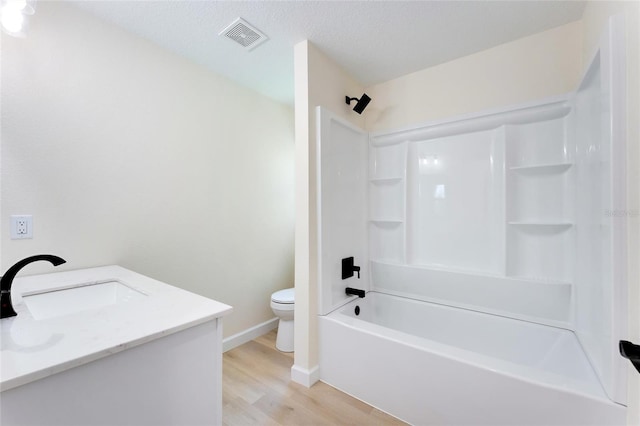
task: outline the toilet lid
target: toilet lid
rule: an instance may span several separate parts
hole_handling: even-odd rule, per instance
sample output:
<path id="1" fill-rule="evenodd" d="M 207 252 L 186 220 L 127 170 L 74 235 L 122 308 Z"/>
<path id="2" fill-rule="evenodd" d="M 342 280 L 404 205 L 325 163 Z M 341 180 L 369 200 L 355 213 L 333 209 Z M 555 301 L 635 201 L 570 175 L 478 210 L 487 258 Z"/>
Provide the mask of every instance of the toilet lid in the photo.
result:
<path id="1" fill-rule="evenodd" d="M 287 304 L 294 304 L 294 288 L 289 288 L 282 290 L 273 293 L 271 299 L 273 302 Z"/>

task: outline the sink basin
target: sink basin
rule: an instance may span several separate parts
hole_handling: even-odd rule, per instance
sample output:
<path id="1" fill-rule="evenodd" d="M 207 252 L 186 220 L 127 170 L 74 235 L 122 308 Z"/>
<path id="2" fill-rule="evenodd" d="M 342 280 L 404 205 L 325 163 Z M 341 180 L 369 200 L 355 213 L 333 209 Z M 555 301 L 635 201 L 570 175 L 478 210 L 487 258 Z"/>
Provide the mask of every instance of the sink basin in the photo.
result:
<path id="1" fill-rule="evenodd" d="M 23 300 L 28 309 L 36 320 L 52 318 L 69 314 L 106 307 L 112 305 L 127 304 L 148 297 L 143 293 L 138 291 L 117 280 L 110 280 L 82 285 L 56 290 L 23 295 Z"/>

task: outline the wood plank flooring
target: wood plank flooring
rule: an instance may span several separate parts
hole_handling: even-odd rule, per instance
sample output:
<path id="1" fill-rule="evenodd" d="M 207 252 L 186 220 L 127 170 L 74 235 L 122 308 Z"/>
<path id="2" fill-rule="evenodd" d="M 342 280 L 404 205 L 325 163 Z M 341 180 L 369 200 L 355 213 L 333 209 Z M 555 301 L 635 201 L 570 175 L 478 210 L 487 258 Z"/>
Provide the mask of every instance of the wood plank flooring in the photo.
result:
<path id="1" fill-rule="evenodd" d="M 276 330 L 227 352 L 223 355 L 223 424 L 227 426 L 258 425 L 405 425 L 401 421 L 382 412 L 321 382 L 317 383 L 309 389 L 290 381 L 290 370 L 293 364 L 293 354 L 286 354 L 275 350 Z"/>

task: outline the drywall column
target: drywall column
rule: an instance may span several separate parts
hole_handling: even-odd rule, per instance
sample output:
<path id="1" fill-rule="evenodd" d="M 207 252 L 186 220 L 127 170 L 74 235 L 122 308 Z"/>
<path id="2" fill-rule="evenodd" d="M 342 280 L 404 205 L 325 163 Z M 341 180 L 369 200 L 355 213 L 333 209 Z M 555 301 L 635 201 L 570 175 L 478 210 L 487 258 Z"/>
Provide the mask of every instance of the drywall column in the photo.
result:
<path id="1" fill-rule="evenodd" d="M 316 280 L 311 280 L 312 253 L 311 238 L 310 183 L 310 156 L 308 68 L 308 42 L 302 42 L 294 45 L 295 119 L 295 267 L 294 275 L 295 283 L 294 341 L 295 359 L 292 369 L 292 380 L 307 386 L 312 385 L 310 369 L 314 366 L 317 377 L 317 338 L 315 338 L 317 306 L 314 306 L 311 290 L 316 288 Z"/>
<path id="2" fill-rule="evenodd" d="M 338 116 L 347 120 L 358 127 L 364 127 L 364 118 L 351 110 L 344 100 L 345 96 L 359 97 L 363 92 L 363 87 L 310 42 L 306 40 L 294 45 L 295 107 L 296 171 L 296 180 L 295 269 L 296 304 L 295 309 L 295 360 L 292 369 L 292 380 L 309 387 L 318 380 L 318 328 L 317 324 L 318 306 L 318 264 L 316 166 L 316 127 L 315 106 L 324 106 Z"/>

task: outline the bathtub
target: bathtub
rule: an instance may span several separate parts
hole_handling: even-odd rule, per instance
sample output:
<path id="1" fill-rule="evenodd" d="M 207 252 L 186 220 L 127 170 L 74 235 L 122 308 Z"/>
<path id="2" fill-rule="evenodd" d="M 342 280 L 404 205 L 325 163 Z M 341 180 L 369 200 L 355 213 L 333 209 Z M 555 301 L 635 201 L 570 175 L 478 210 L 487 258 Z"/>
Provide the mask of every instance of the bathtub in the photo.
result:
<path id="1" fill-rule="evenodd" d="M 320 355 L 319 360 L 321 380 L 402 420 L 415 425 L 435 424 L 468 425 L 585 425 L 626 424 L 626 408 L 608 399 L 575 336 L 571 331 L 493 315 L 369 291 L 365 299 L 356 299 L 327 315 L 319 318 Z"/>

